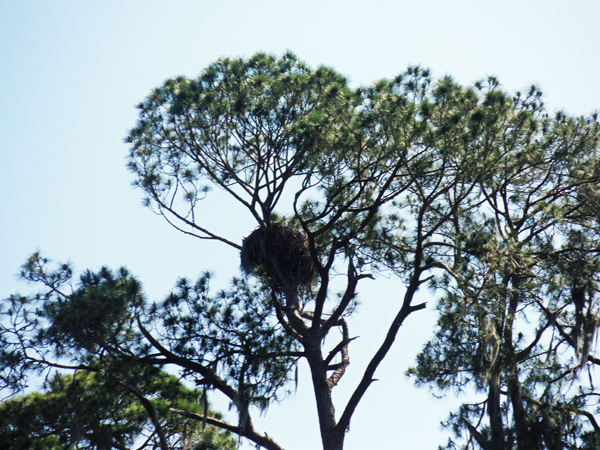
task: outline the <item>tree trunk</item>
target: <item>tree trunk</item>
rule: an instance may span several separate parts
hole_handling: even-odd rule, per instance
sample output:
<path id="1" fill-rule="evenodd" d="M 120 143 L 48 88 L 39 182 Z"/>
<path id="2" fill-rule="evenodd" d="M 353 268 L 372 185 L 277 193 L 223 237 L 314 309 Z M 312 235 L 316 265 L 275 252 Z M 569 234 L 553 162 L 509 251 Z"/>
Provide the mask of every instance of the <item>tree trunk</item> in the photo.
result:
<path id="1" fill-rule="evenodd" d="M 509 373 L 507 382 L 508 388 L 508 392 L 513 412 L 513 419 L 515 428 L 517 444 L 517 450 L 541 450 L 543 447 L 539 434 L 532 430 L 524 408 L 523 403 L 516 365 L 513 365 Z"/>
<path id="2" fill-rule="evenodd" d="M 332 399 L 332 391 L 327 378 L 326 366 L 321 353 L 320 343 L 305 345 L 305 354 L 310 367 L 314 390 L 320 428 L 323 450 L 343 450 L 343 446 L 345 433 L 340 433 L 338 427 L 336 427 L 335 410 Z"/>
<path id="3" fill-rule="evenodd" d="M 497 364 L 491 368 L 492 372 L 489 382 L 489 389 L 487 405 L 487 411 L 490 422 L 491 436 L 491 450 L 506 450 L 506 444 L 502 416 L 500 400 L 500 389 L 501 371 Z"/>

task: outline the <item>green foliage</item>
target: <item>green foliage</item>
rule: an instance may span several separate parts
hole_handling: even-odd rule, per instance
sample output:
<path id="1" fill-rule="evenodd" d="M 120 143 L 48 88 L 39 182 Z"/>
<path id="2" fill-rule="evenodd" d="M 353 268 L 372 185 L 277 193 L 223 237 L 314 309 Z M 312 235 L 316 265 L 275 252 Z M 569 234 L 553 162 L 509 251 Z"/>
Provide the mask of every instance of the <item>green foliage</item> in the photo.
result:
<path id="1" fill-rule="evenodd" d="M 61 352 L 66 348 L 95 354 L 99 349 L 99 345 L 110 345 L 116 347 L 138 346 L 138 336 L 131 330 L 137 309 L 143 306 L 141 286 L 135 279 L 131 278 L 125 269 L 120 269 L 116 275 L 106 268 L 102 268 L 97 274 L 87 270 L 81 277 L 79 288 L 67 298 L 60 296 L 55 296 L 52 301 L 45 301 L 43 316 L 52 324 L 41 337 L 45 339 Z"/>
<path id="2" fill-rule="evenodd" d="M 13 450 L 85 448 L 94 449 L 124 449 L 128 448 L 151 449 L 159 445 L 157 437 L 147 412 L 136 396 L 101 372 L 90 372 L 81 370 L 71 375 L 57 373 L 44 384 L 44 393 L 33 393 L 0 402 L 0 448 Z M 203 430 L 200 422 L 167 414 L 169 406 L 173 404 L 200 412 L 198 404 L 199 391 L 185 388 L 175 377 L 160 372 L 146 391 L 156 409 L 162 413 L 161 424 L 172 448 L 192 448 L 222 450 L 233 450 L 236 446 L 236 441 L 230 437 L 228 432 L 219 432 L 213 426 Z"/>
<path id="3" fill-rule="evenodd" d="M 185 279 L 180 279 L 173 293 L 152 312 L 152 318 L 161 317 L 165 337 L 169 340 L 169 350 L 175 355 L 194 361 L 201 361 L 224 380 L 228 381 L 238 391 L 234 402 L 244 405 L 253 404 L 265 410 L 272 399 L 280 398 L 280 392 L 290 380 L 290 374 L 297 360 L 294 354 L 297 346 L 292 337 L 283 332 L 282 326 L 275 321 L 272 312 L 272 298 L 270 293 L 244 279 L 234 279 L 230 290 L 220 292 L 215 296 L 209 296 L 209 274 L 205 274 L 194 284 Z M 210 381 L 196 375 L 194 381 L 201 383 Z"/>
<path id="4" fill-rule="evenodd" d="M 287 182 L 293 177 L 306 172 L 317 162 L 323 137 L 318 131 L 329 126 L 331 116 L 340 112 L 338 97 L 349 94 L 345 78 L 328 68 L 310 69 L 289 53 L 280 59 L 264 54 L 258 54 L 249 59 L 222 59 L 210 66 L 194 81 L 181 77 L 169 80 L 161 87 L 156 89 L 139 105 L 140 120 L 127 139 L 132 145 L 129 168 L 139 177 L 135 183 L 147 193 L 147 203 L 162 213 L 194 223 L 193 209 L 208 191 L 206 182 L 223 188 L 250 209 L 259 221 L 268 220 Z M 173 205 L 174 200 L 181 201 L 182 211 L 188 208 L 188 214 L 177 212 Z M 212 236 L 204 230 L 197 229 L 201 236 Z"/>
<path id="5" fill-rule="evenodd" d="M 599 322 L 600 272 L 599 223 L 590 202 L 599 185 L 598 158 L 598 123 L 592 118 L 570 119 L 559 113 L 554 120 L 543 114 L 538 94 L 533 88 L 525 101 L 518 95 L 509 103 L 499 95 L 487 96 L 496 111 L 510 105 L 512 110 L 499 131 L 501 138 L 494 157 L 497 161 L 493 178 L 482 178 L 473 192 L 481 206 L 467 215 L 456 215 L 446 230 L 457 245 L 453 266 L 434 283 L 446 292 L 438 305 L 440 316 L 435 336 L 417 357 L 417 366 L 409 370 L 418 384 L 427 384 L 441 391 L 470 389 L 485 394 L 481 402 L 463 406 L 460 413 L 451 415 L 447 423 L 457 437 L 464 437 L 462 448 L 513 449 L 574 448 L 583 444 L 584 429 L 595 428 L 586 439 L 600 431 L 593 417 L 597 395 L 593 384 L 578 376 L 583 372 L 592 372 L 599 361 L 589 353 Z M 456 448 L 452 440 L 447 448 Z"/>
<path id="6" fill-rule="evenodd" d="M 410 371 L 417 383 L 430 385 L 443 394 L 455 388 L 483 397 L 451 414 L 446 425 L 455 433 L 447 447 L 498 450 L 593 446 L 600 430 L 594 418 L 596 388 L 582 376 L 600 361 L 593 353 L 598 320 L 600 163 L 599 148 L 600 125 L 596 116 L 575 118 L 559 112 L 552 118 L 545 112 L 541 92 L 536 88 L 509 96 L 494 77 L 464 88 L 449 77 L 433 80 L 429 71 L 415 66 L 396 77 L 352 90 L 345 77 L 326 67 L 311 69 L 289 53 L 280 58 L 259 53 L 248 59 L 220 59 L 194 79 L 179 77 L 164 82 L 139 105 L 139 122 L 129 133 L 129 167 L 145 197 L 144 203 L 186 234 L 219 242 L 241 251 L 243 278 L 234 278 L 229 288 L 213 294 L 208 273 L 195 282 L 181 278 L 165 301 L 146 303 L 139 283 L 126 270 L 85 272 L 74 287 L 72 269 L 66 264 L 53 268 L 37 253 L 23 267 L 22 277 L 43 287 L 37 296 L 8 298 L 0 343 L 0 378 L 2 386 L 19 392 L 31 372 L 51 373 L 54 367 L 97 373 L 137 398 L 150 418 L 162 450 L 170 445 L 165 430 L 182 428 L 167 421 L 184 418 L 233 432 L 269 450 L 282 450 L 280 445 L 254 429 L 250 413 L 284 397 L 294 382 L 297 362 L 303 357 L 310 368 L 324 450 L 341 450 L 352 417 L 407 317 L 426 307 L 415 295 L 424 284 L 441 291 L 438 328 Z M 335 413 L 333 390 L 341 381 L 350 362 L 351 337 L 347 320 L 354 312 L 362 280 L 382 274 L 405 282 L 396 316 L 390 318 L 385 340 L 375 349 L 348 401 Z M 198 405 L 161 394 L 152 387 L 166 364 L 178 368 L 180 377 L 209 391 L 224 395 L 239 414 L 237 425 L 197 411 Z M 207 228 L 202 201 L 216 187 L 244 207 L 252 219 L 244 245 Z M 212 448 L 210 443 L 199 440 L 196 448 Z"/>

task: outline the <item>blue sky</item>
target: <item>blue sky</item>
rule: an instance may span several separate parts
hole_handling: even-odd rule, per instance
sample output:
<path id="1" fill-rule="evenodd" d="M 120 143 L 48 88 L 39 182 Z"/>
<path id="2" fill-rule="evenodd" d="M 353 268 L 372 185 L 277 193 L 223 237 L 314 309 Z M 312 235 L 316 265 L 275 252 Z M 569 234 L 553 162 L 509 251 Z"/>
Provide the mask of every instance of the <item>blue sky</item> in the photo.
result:
<path id="1" fill-rule="evenodd" d="M 169 76 L 184 75 L 192 77 L 220 56 L 249 56 L 258 51 L 280 54 L 289 49 L 312 66 L 327 65 L 348 76 L 354 85 L 369 84 L 380 78 L 394 76 L 412 63 L 431 68 L 436 77 L 448 74 L 464 84 L 495 74 L 510 92 L 534 83 L 542 87 L 550 112 L 560 109 L 579 116 L 600 109 L 600 59 L 598 55 L 600 3 L 593 1 L 376 1 L 202 1 L 198 0 L 72 1 L 0 0 L 0 297 L 30 288 L 17 282 L 15 274 L 28 255 L 38 249 L 57 261 L 71 260 L 78 269 L 125 265 L 142 280 L 151 300 L 163 299 L 179 276 L 193 276 L 211 268 L 223 283 L 238 270 L 238 255 L 231 249 L 185 237 L 140 205 L 140 193 L 129 186 L 132 179 L 124 167 L 127 147 L 122 140 L 136 120 L 135 104 Z M 412 317 L 401 331 L 396 344 L 356 414 L 346 442 L 347 450 L 435 448 L 447 439 L 439 424 L 456 400 L 436 401 L 423 389 L 416 390 L 403 374 L 423 342 L 430 336 L 435 317 L 431 308 Z M 354 384 L 369 355 L 380 340 L 403 289 L 401 283 L 382 278 L 361 292 L 362 304 L 351 334 L 362 336 L 351 347 L 352 363 L 337 396 L 342 400 Z M 320 448 L 314 404 L 306 371 L 302 371 L 298 392 L 258 420 L 260 426 L 289 450 Z M 217 198 L 207 203 L 207 221 L 238 241 L 256 226 L 248 219 L 237 216 Z"/>

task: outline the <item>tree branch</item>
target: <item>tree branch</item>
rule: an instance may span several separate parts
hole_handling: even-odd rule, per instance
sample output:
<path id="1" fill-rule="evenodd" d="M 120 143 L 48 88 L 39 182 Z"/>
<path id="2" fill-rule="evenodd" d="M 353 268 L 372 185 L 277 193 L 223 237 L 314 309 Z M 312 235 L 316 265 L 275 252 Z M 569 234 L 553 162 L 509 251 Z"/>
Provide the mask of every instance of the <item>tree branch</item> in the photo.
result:
<path id="1" fill-rule="evenodd" d="M 263 435 L 256 432 L 256 431 L 250 423 L 246 422 L 245 427 L 235 426 L 214 418 L 174 408 L 170 408 L 170 411 L 188 418 L 199 421 L 206 420 L 206 423 L 225 430 L 229 431 L 246 438 L 258 445 L 268 450 L 285 450 L 281 446 L 276 443 L 273 439 L 266 434 Z"/>
<path id="2" fill-rule="evenodd" d="M 169 450 L 168 443 L 165 436 L 164 431 L 158 419 L 155 408 L 151 401 L 144 396 L 137 388 L 128 384 L 120 383 L 120 384 L 135 395 L 140 401 L 148 413 L 159 437 L 160 442 L 161 450 Z"/>
<path id="3" fill-rule="evenodd" d="M 399 328 L 410 314 L 426 307 L 425 303 L 413 306 L 409 306 L 419 285 L 418 281 L 419 277 L 416 273 L 405 294 L 402 307 L 393 321 L 383 342 L 380 347 L 371 360 L 366 369 L 361 380 L 350 398 L 336 427 L 339 432 L 345 432 L 349 426 L 351 418 L 358 404 L 368 388 L 374 380 L 373 377 L 376 370 L 381 362 L 387 354 L 396 338 Z"/>
<path id="4" fill-rule="evenodd" d="M 149 331 L 142 325 L 138 315 L 137 319 L 137 323 L 140 330 L 146 339 L 159 351 L 165 356 L 169 362 L 188 369 L 200 374 L 206 378 L 210 383 L 213 386 L 224 394 L 237 405 L 238 392 L 212 371 L 208 368 L 200 364 L 179 356 L 169 351 L 152 336 Z"/>
<path id="5" fill-rule="evenodd" d="M 596 432 L 596 433 L 600 433 L 600 427 L 593 414 L 588 411 L 582 410 L 577 410 L 576 413 L 584 416 L 589 419 L 589 420 L 593 427 Z"/>
<path id="6" fill-rule="evenodd" d="M 482 449 L 483 450 L 491 450 L 491 447 L 492 448 L 490 444 L 480 432 L 470 423 L 466 420 L 464 420 L 465 425 L 469 431 L 470 435 L 471 434 L 478 444 Z"/>

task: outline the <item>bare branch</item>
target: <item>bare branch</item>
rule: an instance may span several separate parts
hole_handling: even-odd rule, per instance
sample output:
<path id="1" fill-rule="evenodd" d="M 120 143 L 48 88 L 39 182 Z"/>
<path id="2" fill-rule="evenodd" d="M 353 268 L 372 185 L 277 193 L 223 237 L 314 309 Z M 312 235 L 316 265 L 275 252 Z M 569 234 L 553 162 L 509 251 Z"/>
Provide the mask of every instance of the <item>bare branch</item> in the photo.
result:
<path id="1" fill-rule="evenodd" d="M 209 424 L 222 429 L 229 431 L 246 438 L 258 445 L 268 450 L 284 450 L 283 447 L 279 446 L 272 438 L 265 434 L 264 435 L 257 433 L 249 421 L 242 427 L 233 425 L 214 418 L 174 408 L 170 408 L 171 411 L 175 413 L 201 422 L 204 420 Z"/>

